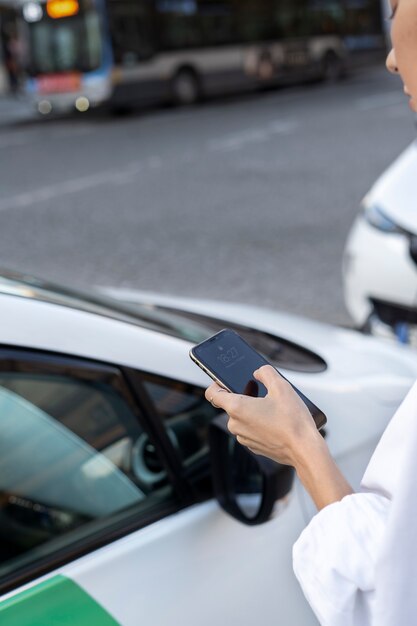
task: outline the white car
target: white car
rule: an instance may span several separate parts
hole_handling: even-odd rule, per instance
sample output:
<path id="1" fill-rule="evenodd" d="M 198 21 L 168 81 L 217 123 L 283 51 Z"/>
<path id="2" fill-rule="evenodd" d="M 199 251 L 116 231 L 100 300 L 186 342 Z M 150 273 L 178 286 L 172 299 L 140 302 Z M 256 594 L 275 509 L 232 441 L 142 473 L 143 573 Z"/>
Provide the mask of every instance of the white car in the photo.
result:
<path id="1" fill-rule="evenodd" d="M 361 212 L 357 217 L 349 234 L 345 249 L 343 267 L 345 303 L 356 325 L 373 333 L 397 339 L 401 342 L 417 345 L 417 144 L 413 142 L 379 178 L 364 199 Z"/>
<path id="2" fill-rule="evenodd" d="M 195 626 L 272 624 L 312 626 L 317 623 L 292 575 L 291 547 L 315 509 L 291 470 L 245 452 L 224 429 L 225 417 L 203 399 L 208 379 L 188 358 L 189 348 L 225 325 L 235 329 L 276 365 L 327 414 L 326 436 L 332 452 L 355 487 L 384 427 L 417 376 L 417 363 L 412 350 L 349 331 L 256 307 L 163 297 L 109 289 L 107 295 L 82 295 L 5 271 L 0 276 L 0 622 L 4 626 L 24 626 L 62 624 L 78 626 L 134 626 L 138 624 Z"/>

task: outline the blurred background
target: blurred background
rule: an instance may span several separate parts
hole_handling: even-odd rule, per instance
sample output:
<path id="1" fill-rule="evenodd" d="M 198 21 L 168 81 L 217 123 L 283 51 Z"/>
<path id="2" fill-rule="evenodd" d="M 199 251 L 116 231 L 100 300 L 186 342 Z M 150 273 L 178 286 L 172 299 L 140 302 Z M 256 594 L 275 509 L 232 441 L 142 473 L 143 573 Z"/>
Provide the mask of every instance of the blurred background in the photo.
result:
<path id="1" fill-rule="evenodd" d="M 342 296 L 342 254 L 346 238 L 363 196 L 384 169 L 415 137 L 414 119 L 407 107 L 399 79 L 388 75 L 383 64 L 388 45 L 387 6 L 380 0 L 74 0 L 0 1 L 0 266 L 87 289 L 92 285 L 126 287 L 155 292 L 254 303 L 341 324 L 351 324 Z"/>

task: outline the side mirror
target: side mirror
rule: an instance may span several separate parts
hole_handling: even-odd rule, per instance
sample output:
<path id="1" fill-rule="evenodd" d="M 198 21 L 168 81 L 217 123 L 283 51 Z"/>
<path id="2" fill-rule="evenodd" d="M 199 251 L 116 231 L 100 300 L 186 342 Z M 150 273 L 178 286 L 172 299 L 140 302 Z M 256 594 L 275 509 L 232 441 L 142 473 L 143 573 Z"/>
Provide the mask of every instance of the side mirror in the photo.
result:
<path id="1" fill-rule="evenodd" d="M 224 413 L 214 419 L 210 425 L 209 437 L 213 484 L 215 497 L 224 510 L 236 519 L 246 524 L 251 525 L 261 524 L 268 520 L 272 513 L 276 501 L 288 494 L 292 486 L 294 475 L 294 470 L 291 466 L 282 465 L 264 457 L 255 454 L 239 444 L 227 428 L 228 417 Z"/>

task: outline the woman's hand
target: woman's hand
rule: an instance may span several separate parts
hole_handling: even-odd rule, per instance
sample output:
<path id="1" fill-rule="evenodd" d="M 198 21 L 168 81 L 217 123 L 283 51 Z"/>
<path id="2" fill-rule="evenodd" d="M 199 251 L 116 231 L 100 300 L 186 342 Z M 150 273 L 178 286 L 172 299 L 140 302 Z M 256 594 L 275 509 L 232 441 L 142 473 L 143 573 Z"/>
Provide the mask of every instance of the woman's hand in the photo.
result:
<path id="1" fill-rule="evenodd" d="M 214 382 L 206 391 L 205 396 L 213 405 L 224 410 L 229 416 L 228 428 L 241 444 L 246 446 L 252 451 L 281 463 L 293 466 L 304 486 L 308 491 L 319 509 L 330 503 L 339 500 L 353 491 L 346 481 L 330 455 L 327 445 L 317 429 L 314 420 L 306 406 L 286 380 L 271 366 L 267 365 L 254 372 L 254 377 L 267 388 L 267 396 L 259 398 L 229 393 Z"/>
<path id="2" fill-rule="evenodd" d="M 254 377 L 266 387 L 268 392 L 264 398 L 257 398 L 229 393 L 214 383 L 206 390 L 205 397 L 215 405 L 223 409 L 229 416 L 228 427 L 232 434 L 236 435 L 238 441 L 258 454 L 266 456 L 281 463 L 296 466 L 300 450 L 310 440 L 321 439 L 309 410 L 290 385 L 272 366 L 267 365 L 254 372 Z"/>

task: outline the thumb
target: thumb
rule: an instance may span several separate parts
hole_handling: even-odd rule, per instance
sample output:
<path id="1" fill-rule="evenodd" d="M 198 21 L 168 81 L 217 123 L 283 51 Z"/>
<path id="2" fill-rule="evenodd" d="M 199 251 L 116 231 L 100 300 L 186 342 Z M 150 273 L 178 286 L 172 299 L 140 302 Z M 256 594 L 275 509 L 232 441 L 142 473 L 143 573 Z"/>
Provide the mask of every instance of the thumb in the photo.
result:
<path id="1" fill-rule="evenodd" d="M 284 381 L 281 376 L 273 366 L 269 365 L 264 365 L 254 372 L 254 378 L 263 384 L 269 392 L 274 385 L 279 384 Z"/>

